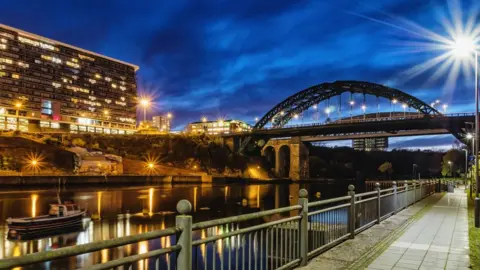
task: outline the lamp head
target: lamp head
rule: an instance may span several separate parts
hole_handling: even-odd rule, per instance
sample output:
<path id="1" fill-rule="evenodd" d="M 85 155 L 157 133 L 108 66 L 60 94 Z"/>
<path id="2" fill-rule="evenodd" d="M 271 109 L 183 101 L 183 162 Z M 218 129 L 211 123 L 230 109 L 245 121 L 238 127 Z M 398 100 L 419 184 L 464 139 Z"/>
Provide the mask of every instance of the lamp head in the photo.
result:
<path id="1" fill-rule="evenodd" d="M 451 48 L 452 51 L 455 56 L 461 58 L 467 57 L 472 54 L 471 53 L 475 51 L 475 43 L 472 37 L 468 36 L 458 36 L 454 41 Z"/>

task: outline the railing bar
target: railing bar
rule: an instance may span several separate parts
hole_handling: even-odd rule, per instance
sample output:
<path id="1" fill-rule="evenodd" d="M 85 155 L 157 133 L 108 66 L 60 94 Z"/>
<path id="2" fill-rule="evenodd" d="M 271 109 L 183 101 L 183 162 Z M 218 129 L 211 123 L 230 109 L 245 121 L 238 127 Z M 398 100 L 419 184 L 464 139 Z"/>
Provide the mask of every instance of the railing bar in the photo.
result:
<path id="1" fill-rule="evenodd" d="M 368 228 L 374 225 L 376 221 L 377 220 L 374 220 L 366 224 L 364 224 L 364 225 L 360 227 L 355 230 L 355 234 L 357 234 L 362 231 L 363 231 Z"/>
<path id="2" fill-rule="evenodd" d="M 284 265 L 282 267 L 275 269 L 278 270 L 291 269 L 295 266 L 300 262 L 300 259 L 297 259 L 289 263 Z"/>
<path id="3" fill-rule="evenodd" d="M 260 233 L 260 259 L 259 261 L 260 269 L 262 269 L 263 261 L 263 231 L 265 230 L 261 230 Z"/>
<path id="4" fill-rule="evenodd" d="M 329 211 L 333 210 L 350 206 L 350 203 L 345 203 L 340 205 L 334 206 L 327 208 L 322 209 L 314 211 L 308 213 L 309 216 L 318 214 Z"/>
<path id="5" fill-rule="evenodd" d="M 230 237 L 228 241 L 228 270 L 231 270 L 231 260 L 233 248 L 232 249 L 233 244 L 232 246 L 233 237 Z M 231 223 L 230 226 L 230 231 L 232 231 L 234 230 L 233 226 L 233 223 Z"/>
<path id="6" fill-rule="evenodd" d="M 233 232 L 229 232 L 221 235 L 217 235 L 213 236 L 203 239 L 197 240 L 192 242 L 192 245 L 198 245 L 216 240 L 225 238 L 236 235 L 243 234 L 254 231 L 272 226 L 279 224 L 285 223 L 290 221 L 302 219 L 301 218 L 300 216 L 295 216 L 293 217 L 287 218 L 280 220 L 275 221 L 266 223 L 260 225 L 256 225 L 251 227 L 246 228 L 237 230 Z"/>
<path id="7" fill-rule="evenodd" d="M 220 265 L 220 269 L 223 270 L 224 270 L 224 257 L 226 252 L 225 251 L 226 242 L 228 241 L 228 237 L 220 240 L 220 246 L 222 251 L 220 252 L 219 253 Z M 222 231 L 226 231 L 225 226 L 227 225 L 220 225 L 222 229 Z"/>
<path id="8" fill-rule="evenodd" d="M 0 260 L 0 269 L 6 268 L 10 268 L 53 260 L 102 250 L 103 249 L 108 249 L 129 244 L 161 237 L 164 236 L 169 236 L 181 231 L 177 228 L 173 227 L 158 231 L 154 231 L 136 235 L 128 236 L 96 242 L 61 248 L 53 250 L 39 252 L 25 255 L 13 258 Z"/>
<path id="9" fill-rule="evenodd" d="M 355 194 L 355 196 L 356 198 L 366 196 L 374 195 L 378 192 L 376 191 L 372 191 L 368 192 Z"/>
<path id="10" fill-rule="evenodd" d="M 172 263 L 170 259 L 170 254 L 166 254 L 165 258 L 166 257 L 167 270 L 170 270 L 171 269 L 171 265 Z"/>
<path id="11" fill-rule="evenodd" d="M 217 245 L 216 242 L 218 241 L 215 241 L 217 240 L 213 241 L 212 250 L 212 262 L 213 270 L 215 270 L 216 266 L 216 252 L 215 250 Z"/>
<path id="12" fill-rule="evenodd" d="M 156 257 L 155 260 L 155 268 L 156 270 L 160 270 L 160 257 Z"/>
<path id="13" fill-rule="evenodd" d="M 274 256 L 273 245 L 274 247 L 273 231 L 274 227 L 273 227 L 271 228 L 270 229 L 270 238 L 271 242 L 270 249 L 270 264 L 272 265 L 270 265 L 273 270 L 274 268 Z"/>
<path id="14" fill-rule="evenodd" d="M 253 247 L 252 240 L 252 235 L 251 231 L 248 235 L 248 256 L 247 254 L 248 260 L 248 269 L 251 270 L 252 266 L 252 245 Z"/>
<path id="15" fill-rule="evenodd" d="M 208 269 L 208 244 L 205 244 L 204 246 L 205 250 L 204 261 L 204 269 Z M 200 246 L 201 248 L 201 245 Z"/>
<path id="16" fill-rule="evenodd" d="M 325 200 L 321 200 L 314 202 L 308 203 L 308 206 L 311 207 L 318 206 L 331 203 L 345 200 L 350 199 L 350 196 L 344 196 L 342 197 L 334 198 Z M 301 209 L 301 206 L 300 207 Z"/>
<path id="17" fill-rule="evenodd" d="M 380 198 L 391 196 L 395 195 L 393 194 L 395 193 L 388 193 L 390 194 L 385 194 L 380 196 Z"/>
<path id="18" fill-rule="evenodd" d="M 375 195 L 375 197 L 371 197 L 367 199 L 364 199 L 356 201 L 355 204 L 359 204 L 364 203 L 374 200 L 378 199 L 377 198 Z"/>
<path id="19" fill-rule="evenodd" d="M 142 254 L 134 255 L 114 260 L 105 263 L 93 265 L 82 269 L 93 269 L 95 270 L 110 269 L 117 266 L 124 265 L 130 265 L 135 262 L 145 259 L 158 256 L 165 254 L 167 254 L 171 252 L 180 250 L 182 246 L 176 245 L 165 248 L 164 248 L 147 252 Z"/>
<path id="20" fill-rule="evenodd" d="M 246 235 L 242 234 L 242 240 L 241 238 L 242 244 L 242 269 L 245 270 L 245 264 L 246 260 L 245 253 L 246 243 L 245 236 Z"/>
<path id="21" fill-rule="evenodd" d="M 241 237 L 242 236 L 238 235 L 234 237 L 236 237 L 236 242 L 235 259 L 235 269 L 237 270 L 240 268 L 238 267 L 239 261 L 239 251 L 241 247 Z M 237 227 L 238 229 L 238 224 Z M 206 268 L 205 270 L 207 270 Z"/>
<path id="22" fill-rule="evenodd" d="M 196 230 L 201 229 L 222 225 L 227 223 L 231 223 L 245 221 L 252 219 L 257 219 L 266 216 L 285 212 L 289 212 L 294 210 L 298 210 L 302 208 L 300 205 L 294 205 L 292 206 L 263 211 L 249 214 L 245 214 L 237 216 L 225 218 L 209 221 L 199 222 L 192 225 L 192 230 Z"/>

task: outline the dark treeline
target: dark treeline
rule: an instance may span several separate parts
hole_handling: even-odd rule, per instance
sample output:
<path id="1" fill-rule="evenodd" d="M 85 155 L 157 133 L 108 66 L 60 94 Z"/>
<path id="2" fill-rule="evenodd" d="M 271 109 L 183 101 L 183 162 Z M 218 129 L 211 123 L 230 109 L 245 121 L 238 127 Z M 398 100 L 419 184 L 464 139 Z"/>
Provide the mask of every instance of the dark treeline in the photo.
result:
<path id="1" fill-rule="evenodd" d="M 412 179 L 414 174 L 417 178 L 419 173 L 422 178 L 449 176 L 453 175 L 459 175 L 464 172 L 465 160 L 464 151 L 453 149 L 447 152 L 424 151 L 416 150 L 370 151 L 356 151 L 349 147 L 337 147 L 333 148 L 318 146 L 310 146 L 310 171 L 311 177 L 318 178 L 357 178 L 369 180 L 383 180 L 390 179 L 394 180 L 405 179 Z"/>

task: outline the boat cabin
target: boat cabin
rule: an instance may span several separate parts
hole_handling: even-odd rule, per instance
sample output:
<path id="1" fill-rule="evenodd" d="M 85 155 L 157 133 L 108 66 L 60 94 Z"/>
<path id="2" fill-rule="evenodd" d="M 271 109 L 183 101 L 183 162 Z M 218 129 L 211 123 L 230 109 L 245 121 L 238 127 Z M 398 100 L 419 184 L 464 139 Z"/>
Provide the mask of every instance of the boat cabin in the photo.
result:
<path id="1" fill-rule="evenodd" d="M 73 203 L 69 202 L 66 202 L 62 204 L 50 204 L 50 208 L 49 213 L 50 216 L 55 216 L 60 217 L 69 216 L 77 214 L 81 211 L 77 205 Z"/>

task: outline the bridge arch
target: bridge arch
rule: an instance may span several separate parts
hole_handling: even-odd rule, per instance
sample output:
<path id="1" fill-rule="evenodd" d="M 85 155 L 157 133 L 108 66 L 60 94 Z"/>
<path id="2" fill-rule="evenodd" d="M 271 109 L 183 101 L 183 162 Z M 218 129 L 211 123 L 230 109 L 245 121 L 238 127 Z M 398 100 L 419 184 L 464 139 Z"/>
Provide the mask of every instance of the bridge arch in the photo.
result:
<path id="1" fill-rule="evenodd" d="M 314 105 L 319 103 L 332 97 L 340 95 L 346 92 L 363 94 L 386 98 L 391 100 L 395 99 L 399 102 L 405 104 L 421 113 L 425 115 L 441 115 L 441 113 L 431 106 L 422 101 L 417 98 L 399 90 L 378 84 L 364 81 L 336 81 L 331 83 L 324 83 L 313 86 L 299 92 L 289 97 L 277 105 L 264 115 L 255 125 L 253 129 L 261 129 L 271 122 L 274 127 L 282 127 L 292 119 L 295 114 L 300 114 Z"/>
<path id="2" fill-rule="evenodd" d="M 278 176 L 282 178 L 286 178 L 290 177 L 290 164 L 291 160 L 290 159 L 290 154 L 291 150 L 289 146 L 290 145 L 281 145 L 278 151 L 278 158 L 279 174 Z"/>
<path id="3" fill-rule="evenodd" d="M 269 170 L 275 170 L 276 166 L 276 153 L 277 155 L 275 148 L 272 146 L 266 146 L 262 151 L 262 156 L 264 156 L 266 160 L 268 167 Z"/>

